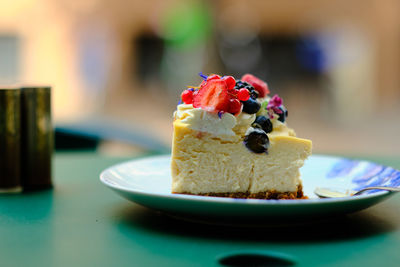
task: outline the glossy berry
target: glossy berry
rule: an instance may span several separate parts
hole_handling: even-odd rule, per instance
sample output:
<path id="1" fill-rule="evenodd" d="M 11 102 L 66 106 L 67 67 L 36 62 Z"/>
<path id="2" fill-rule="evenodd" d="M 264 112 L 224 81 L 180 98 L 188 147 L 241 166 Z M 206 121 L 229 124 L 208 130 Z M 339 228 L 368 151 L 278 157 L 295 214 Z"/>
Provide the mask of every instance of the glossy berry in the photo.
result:
<path id="1" fill-rule="evenodd" d="M 222 80 L 224 80 L 227 86 L 228 90 L 230 90 L 234 88 L 236 83 L 235 79 L 233 78 L 235 77 L 229 76 L 224 76 L 223 75 Z"/>
<path id="2" fill-rule="evenodd" d="M 278 116 L 278 120 L 282 122 L 283 123 L 284 123 L 288 115 L 288 112 L 286 108 L 282 105 L 279 107 L 278 108 L 283 112 L 280 114 L 278 114 L 279 118 Z"/>
<path id="3" fill-rule="evenodd" d="M 261 104 L 257 101 L 251 98 L 250 97 L 247 101 L 243 101 L 243 111 L 249 114 L 253 114 L 258 112 L 261 106 Z"/>
<path id="4" fill-rule="evenodd" d="M 232 98 L 229 101 L 229 107 L 228 112 L 232 114 L 238 114 L 236 113 L 240 112 L 242 104 L 238 99 Z"/>
<path id="5" fill-rule="evenodd" d="M 228 110 L 229 104 L 230 96 L 227 89 L 226 83 L 220 79 L 213 79 L 207 81 L 205 85 L 199 89 L 193 98 L 193 107 L 197 108 L 201 108 L 207 111 L 215 113 L 222 111 L 224 112 Z"/>
<path id="6" fill-rule="evenodd" d="M 242 76 L 241 80 L 250 84 L 254 87 L 256 91 L 258 91 L 260 97 L 263 97 L 270 93 L 268 86 L 264 81 L 258 78 L 251 74 L 246 74 Z"/>
<path id="7" fill-rule="evenodd" d="M 267 133 L 268 133 L 272 132 L 273 128 L 273 125 L 270 119 L 264 116 L 257 116 L 256 119 L 252 125 L 255 128 L 260 128 Z"/>
<path id="8" fill-rule="evenodd" d="M 183 91 L 181 95 L 181 97 L 182 101 L 186 104 L 192 104 L 193 102 L 193 90 L 188 90 L 190 89 Z"/>
<path id="9" fill-rule="evenodd" d="M 239 89 L 244 88 L 249 89 L 249 91 L 251 90 L 255 90 L 253 86 L 250 84 L 241 80 L 236 80 L 235 89 Z"/>
<path id="10" fill-rule="evenodd" d="M 250 97 L 250 95 L 249 90 L 248 90 L 244 88 L 243 88 L 239 90 L 237 94 L 238 99 L 241 101 L 247 101 Z"/>
<path id="11" fill-rule="evenodd" d="M 258 128 L 254 128 L 252 131 L 245 136 L 244 141 L 245 146 L 251 151 L 255 153 L 263 153 L 268 151 L 269 143 L 269 139 L 267 135 L 263 130 Z"/>
<path id="12" fill-rule="evenodd" d="M 252 85 L 248 83 L 241 80 L 237 80 L 234 88 L 238 90 L 244 88 L 248 90 L 250 94 L 250 97 L 254 99 L 258 98 L 259 94 L 258 91 L 256 91 Z"/>
<path id="13" fill-rule="evenodd" d="M 199 87 L 201 87 L 205 86 L 208 81 L 213 80 L 220 79 L 221 77 L 221 76 L 216 74 L 212 74 L 208 76 L 205 76 L 204 74 L 204 77 L 202 75 L 203 80 L 204 78 L 205 77 L 208 77 L 207 78 L 200 83 Z"/>
<path id="14" fill-rule="evenodd" d="M 253 90 L 250 90 L 250 97 L 253 99 L 257 99 L 259 96 L 258 90 L 257 92 L 255 89 L 251 89 Z"/>
<path id="15" fill-rule="evenodd" d="M 215 79 L 220 79 L 221 77 L 221 76 L 216 74 L 212 74 L 207 77 L 207 81 Z"/>

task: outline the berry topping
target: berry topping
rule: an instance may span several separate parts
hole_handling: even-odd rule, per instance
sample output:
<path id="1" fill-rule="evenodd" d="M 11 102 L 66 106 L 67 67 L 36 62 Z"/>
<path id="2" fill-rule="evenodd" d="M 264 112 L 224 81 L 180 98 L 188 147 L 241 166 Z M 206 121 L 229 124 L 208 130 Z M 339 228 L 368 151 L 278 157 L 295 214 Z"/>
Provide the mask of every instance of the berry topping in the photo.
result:
<path id="1" fill-rule="evenodd" d="M 208 76 L 207 81 L 215 79 L 220 79 L 221 77 L 221 76 L 216 74 L 212 74 Z"/>
<path id="2" fill-rule="evenodd" d="M 234 88 L 238 90 L 242 89 L 243 88 L 247 89 L 250 93 L 250 97 L 254 99 L 258 98 L 259 94 L 254 88 L 253 86 L 246 82 L 239 80 L 238 80 Z"/>
<path id="3" fill-rule="evenodd" d="M 250 94 L 248 89 L 243 88 L 239 90 L 237 94 L 238 99 L 241 101 L 246 101 L 250 98 Z"/>
<path id="4" fill-rule="evenodd" d="M 260 128 L 267 133 L 268 133 L 272 132 L 273 128 L 273 125 L 270 119 L 264 116 L 257 116 L 256 119 L 252 125 L 255 128 Z"/>
<path id="5" fill-rule="evenodd" d="M 201 71 L 199 74 L 203 79 L 202 83 L 198 86 L 200 87 L 204 86 L 207 81 L 215 79 L 220 79 L 221 77 L 221 76 L 216 74 L 212 74 L 208 76 L 204 75 Z"/>
<path id="6" fill-rule="evenodd" d="M 282 100 L 276 95 L 270 99 L 270 103 L 266 102 L 262 109 L 260 109 L 261 105 L 257 98 L 264 98 L 269 92 L 268 85 L 263 81 L 251 74 L 245 74 L 242 78 L 242 80 L 235 80 L 235 78 L 231 76 L 221 76 L 216 74 L 206 75 L 200 73 L 198 74 L 204 79 L 198 87 L 191 88 L 183 92 L 181 96 L 182 101 L 187 104 L 193 104 L 193 107 L 197 108 L 201 108 L 207 111 L 216 113 L 219 112 L 227 112 L 236 115 L 241 111 L 251 114 L 257 113 L 258 116 L 265 116 L 269 115 L 272 118 L 284 112 L 286 112 L 285 117 L 287 117 L 287 112 L 280 109 L 282 105 Z"/>
<path id="7" fill-rule="evenodd" d="M 287 117 L 288 113 L 287 109 L 282 105 L 278 108 L 281 110 L 281 113 L 277 115 L 279 115 L 278 120 L 282 122 L 283 123 L 284 123 Z"/>
<path id="8" fill-rule="evenodd" d="M 229 90 L 233 89 L 235 86 L 236 85 L 236 81 L 235 81 L 234 77 L 230 76 L 223 76 L 222 79 L 223 80 L 226 82 L 228 89 Z"/>
<path id="9" fill-rule="evenodd" d="M 259 95 L 261 98 L 265 96 L 270 92 L 268 88 L 268 86 L 265 82 L 251 74 L 246 74 L 242 76 L 241 80 L 250 84 L 254 87 L 257 92 L 258 90 Z"/>
<path id="10" fill-rule="evenodd" d="M 181 97 L 182 101 L 186 104 L 192 104 L 193 102 L 193 89 L 188 89 L 184 91 L 183 91 L 181 95 Z"/>
<path id="11" fill-rule="evenodd" d="M 261 153 L 266 152 L 268 151 L 269 143 L 269 139 L 267 135 L 263 130 L 258 128 L 254 128 L 245 136 L 244 141 L 245 146 L 251 151 L 255 153 Z"/>
<path id="12" fill-rule="evenodd" d="M 257 99 L 259 96 L 258 90 L 257 92 L 254 88 L 251 92 L 250 90 L 250 97 L 253 99 Z"/>
<path id="13" fill-rule="evenodd" d="M 240 101 L 238 99 L 232 98 L 229 101 L 229 107 L 228 111 L 229 113 L 236 114 L 240 112 L 241 110 L 242 105 Z"/>
<path id="14" fill-rule="evenodd" d="M 228 90 L 225 81 L 218 79 L 211 79 L 206 82 L 196 93 L 193 98 L 193 107 L 197 108 L 201 108 L 207 111 L 215 113 L 221 111 L 227 111 L 229 107 L 229 103 L 230 95 L 228 94 Z"/>
<path id="15" fill-rule="evenodd" d="M 237 80 L 235 85 L 235 89 L 239 89 L 244 88 L 248 89 L 249 91 L 254 90 L 254 87 L 250 84 L 241 80 Z"/>
<path id="16" fill-rule="evenodd" d="M 252 114 L 257 113 L 261 106 L 261 105 L 258 101 L 251 98 L 250 97 L 247 101 L 243 101 L 243 111 L 249 114 Z"/>

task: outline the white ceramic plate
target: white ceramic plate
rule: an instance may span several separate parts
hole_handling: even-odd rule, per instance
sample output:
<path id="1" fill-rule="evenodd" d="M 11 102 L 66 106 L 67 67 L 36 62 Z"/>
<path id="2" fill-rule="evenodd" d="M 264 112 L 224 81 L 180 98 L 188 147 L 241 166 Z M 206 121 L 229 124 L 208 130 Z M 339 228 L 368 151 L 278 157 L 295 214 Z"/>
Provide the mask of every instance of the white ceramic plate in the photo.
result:
<path id="1" fill-rule="evenodd" d="M 99 177 L 102 183 L 127 199 L 144 206 L 176 216 L 191 218 L 216 218 L 228 220 L 248 220 L 261 219 L 272 220 L 312 218 L 353 212 L 366 208 L 379 202 L 392 195 L 386 191 L 375 191 L 365 195 L 341 198 L 321 199 L 317 198 L 312 191 L 317 187 L 343 188 L 353 190 L 373 185 L 400 186 L 400 171 L 368 161 L 360 161 L 337 157 L 314 155 L 309 158 L 301 170 L 304 193 L 310 198 L 299 200 L 272 200 L 238 199 L 175 194 L 171 194 L 170 155 L 163 155 L 133 160 L 113 166 L 103 171 Z"/>

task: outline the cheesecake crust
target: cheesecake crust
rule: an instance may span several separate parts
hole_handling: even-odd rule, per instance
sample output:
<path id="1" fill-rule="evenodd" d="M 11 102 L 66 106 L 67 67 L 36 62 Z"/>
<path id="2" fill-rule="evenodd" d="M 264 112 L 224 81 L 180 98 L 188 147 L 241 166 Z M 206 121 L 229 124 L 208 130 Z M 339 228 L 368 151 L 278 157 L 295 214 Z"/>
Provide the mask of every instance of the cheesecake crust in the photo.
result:
<path id="1" fill-rule="evenodd" d="M 208 193 L 204 193 L 194 194 L 186 192 L 181 193 L 173 192 L 175 194 L 179 194 L 198 195 L 202 196 L 225 197 L 231 198 L 254 199 L 308 199 L 308 197 L 304 195 L 302 188 L 302 185 L 298 185 L 297 190 L 298 191 L 290 192 L 279 192 L 275 190 L 270 190 L 263 192 L 254 193 L 246 192 L 236 192 L 218 193 L 214 193 L 212 192 Z"/>

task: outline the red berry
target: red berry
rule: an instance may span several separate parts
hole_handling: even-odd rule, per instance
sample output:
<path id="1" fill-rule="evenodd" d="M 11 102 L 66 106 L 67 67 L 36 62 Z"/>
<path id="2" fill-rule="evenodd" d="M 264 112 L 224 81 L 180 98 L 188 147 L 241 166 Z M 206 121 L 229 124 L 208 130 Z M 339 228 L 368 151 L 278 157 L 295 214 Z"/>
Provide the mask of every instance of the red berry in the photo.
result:
<path id="1" fill-rule="evenodd" d="M 242 76 L 241 80 L 250 84 L 258 91 L 259 95 L 261 98 L 265 96 L 270 93 L 268 86 L 264 81 L 258 78 L 251 74 L 246 74 Z"/>
<path id="2" fill-rule="evenodd" d="M 235 77 L 229 76 L 226 76 L 222 77 L 222 81 L 223 80 L 226 82 L 228 90 L 233 89 L 235 86 L 236 82 L 234 78 Z"/>
<path id="3" fill-rule="evenodd" d="M 236 114 L 239 112 L 240 112 L 242 104 L 239 100 L 235 98 L 231 98 L 229 101 L 229 113 Z"/>
<path id="4" fill-rule="evenodd" d="M 207 81 L 215 79 L 220 79 L 221 77 L 221 76 L 216 74 L 212 74 L 208 76 Z"/>
<path id="5" fill-rule="evenodd" d="M 232 96 L 237 97 L 238 90 L 234 88 L 230 89 L 228 91 L 231 95 Z"/>
<path id="6" fill-rule="evenodd" d="M 182 101 L 186 104 L 192 104 L 193 102 L 193 90 L 188 90 L 190 89 L 183 91 L 181 95 Z"/>
<path id="7" fill-rule="evenodd" d="M 212 74 L 208 76 L 207 79 L 208 80 L 203 80 L 199 86 L 199 87 L 203 87 L 207 82 L 211 80 L 219 79 L 222 77 L 216 74 Z"/>
<path id="8" fill-rule="evenodd" d="M 229 102 L 230 96 L 227 89 L 226 83 L 220 79 L 213 79 L 206 82 L 204 86 L 200 88 L 193 98 L 193 106 L 196 108 L 201 108 L 207 111 L 216 113 L 220 111 L 227 111 L 229 107 Z"/>
<path id="9" fill-rule="evenodd" d="M 239 90 L 237 94 L 238 99 L 241 101 L 246 101 L 250 98 L 250 94 L 248 90 L 244 88 L 243 88 Z"/>

